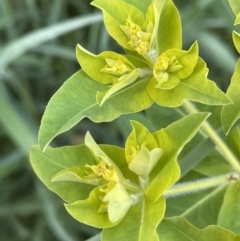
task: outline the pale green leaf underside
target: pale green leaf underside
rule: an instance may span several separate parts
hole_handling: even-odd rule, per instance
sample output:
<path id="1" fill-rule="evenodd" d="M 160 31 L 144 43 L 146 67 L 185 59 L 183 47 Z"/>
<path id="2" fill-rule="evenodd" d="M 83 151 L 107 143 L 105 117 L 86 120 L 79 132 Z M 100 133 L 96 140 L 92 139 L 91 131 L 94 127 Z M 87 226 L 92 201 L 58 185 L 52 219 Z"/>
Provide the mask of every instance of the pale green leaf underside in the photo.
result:
<path id="1" fill-rule="evenodd" d="M 66 81 L 50 100 L 43 116 L 39 133 L 39 142 L 42 149 L 45 149 L 54 137 L 70 129 L 84 118 L 87 117 L 95 122 L 103 122 L 111 121 L 121 115 L 140 111 L 149 107 L 153 102 L 146 90 L 146 80 L 139 80 L 130 86 L 120 91 L 113 95 L 100 107 L 97 103 L 96 97 L 97 91 L 105 91 L 107 87 L 93 80 L 82 71 L 78 71 Z"/>
<path id="2" fill-rule="evenodd" d="M 221 117 L 223 128 L 226 134 L 227 133 L 228 133 L 231 128 L 234 124 L 240 117 L 240 100 L 239 96 L 240 90 L 240 60 L 238 60 L 234 74 L 232 77 L 231 82 L 229 88 L 228 86 L 227 94 L 232 101 L 233 103 L 229 105 L 223 107 L 221 115 Z"/>
<path id="3" fill-rule="evenodd" d="M 102 236 L 102 240 L 107 241 L 112 241 L 113 239 L 119 241 L 125 241 L 129 240 L 134 241 L 144 241 L 148 240 L 155 241 L 159 241 L 158 234 L 157 236 L 156 230 L 157 226 L 162 219 L 164 215 L 165 207 L 165 200 L 162 195 L 155 203 L 151 204 L 147 204 L 144 200 L 141 202 L 131 207 L 124 219 L 116 226 L 110 229 L 104 229 Z"/>
<path id="4" fill-rule="evenodd" d="M 237 239 L 236 235 L 229 231 L 218 226 L 214 226 L 212 225 L 207 227 L 207 228 L 200 230 L 196 228 L 189 223 L 184 219 L 180 217 L 175 217 L 171 218 L 164 218 L 162 222 L 160 224 L 157 230 L 161 241 L 236 241 Z"/>

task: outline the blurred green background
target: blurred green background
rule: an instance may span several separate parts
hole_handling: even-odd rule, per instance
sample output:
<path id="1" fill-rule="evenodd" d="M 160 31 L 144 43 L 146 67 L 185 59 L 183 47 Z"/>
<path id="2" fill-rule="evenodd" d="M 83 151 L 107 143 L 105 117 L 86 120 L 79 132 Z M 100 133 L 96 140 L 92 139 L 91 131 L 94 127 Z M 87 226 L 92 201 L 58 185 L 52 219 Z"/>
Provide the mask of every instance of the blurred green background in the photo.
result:
<path id="1" fill-rule="evenodd" d="M 0 7 L 0 164 L 0 240 L 13 241 L 27 240 L 32 241 L 77 241 L 86 240 L 98 233 L 100 231 L 81 224 L 72 219 L 66 212 L 63 205 L 63 201 L 44 187 L 33 172 L 30 165 L 28 155 L 30 146 L 37 143 L 37 133 L 44 110 L 50 98 L 63 83 L 69 77 L 80 68 L 75 57 L 75 47 L 78 42 L 90 51 L 96 54 L 105 50 L 122 51 L 107 33 L 102 22 L 102 16 L 100 12 L 92 7 L 87 0 L 0 0 Z M 218 86 L 224 90 L 228 87 L 238 55 L 233 46 L 231 36 L 234 17 L 227 0 L 174 0 L 182 15 L 184 48 L 187 49 L 195 40 L 199 40 L 200 54 L 205 60 L 210 68 L 209 77 L 217 82 Z M 70 131 L 60 136 L 54 141 L 53 146 L 72 145 L 82 143 L 86 130 L 90 130 L 97 142 L 122 145 L 126 136 L 130 130 L 128 119 L 136 119 L 151 125 L 144 112 L 128 116 L 124 116 L 110 123 L 95 124 L 85 119 Z"/>

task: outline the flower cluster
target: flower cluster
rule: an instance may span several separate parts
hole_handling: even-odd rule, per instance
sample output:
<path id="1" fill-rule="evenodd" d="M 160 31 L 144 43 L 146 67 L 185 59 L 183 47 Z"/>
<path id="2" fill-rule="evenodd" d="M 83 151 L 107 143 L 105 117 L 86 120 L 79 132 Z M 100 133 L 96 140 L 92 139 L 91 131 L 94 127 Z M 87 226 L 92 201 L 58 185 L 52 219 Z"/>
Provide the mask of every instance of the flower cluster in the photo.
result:
<path id="1" fill-rule="evenodd" d="M 180 106 L 184 98 L 191 98 L 187 89 L 184 94 L 181 87 L 181 82 L 191 90 L 194 83 L 194 78 L 193 74 L 200 64 L 202 60 L 198 57 L 198 46 L 195 42 L 191 48 L 187 51 L 181 49 L 181 44 L 180 19 L 171 1 L 168 1 L 168 14 L 172 16 L 166 24 L 165 20 L 168 16 L 163 19 L 161 17 L 165 4 L 155 0 L 148 8 L 145 15 L 138 9 L 131 5 L 121 1 L 108 1 L 108 8 L 104 7 L 100 0 L 94 0 L 93 5 L 99 8 L 103 11 L 105 24 L 110 35 L 125 49 L 127 54 L 123 55 L 108 51 L 95 55 L 89 52 L 81 46 L 77 44 L 77 58 L 84 72 L 94 80 L 101 83 L 106 86 L 105 91 L 99 90 L 96 94 L 96 99 L 99 106 L 101 106 L 109 99 L 115 95 L 122 93 L 125 90 L 132 88 L 143 81 L 146 82 L 146 91 L 153 101 L 162 105 L 171 106 L 173 101 L 167 101 L 163 97 L 162 91 L 168 91 L 163 94 L 172 98 L 173 94 L 171 91 L 182 92 L 180 100 L 179 96 L 174 103 L 175 106 Z M 121 17 L 114 13 L 114 9 L 117 3 L 122 10 Z M 206 79 L 206 67 L 204 64 L 201 77 L 203 83 Z M 172 26 L 176 25 L 176 32 L 167 30 L 167 25 Z M 210 87 L 206 87 L 206 90 L 199 86 L 200 93 L 207 91 Z M 189 79 L 189 84 L 185 84 Z"/>
<path id="2" fill-rule="evenodd" d="M 58 173 L 53 177 L 52 181 L 75 181 L 91 185 L 98 186 L 91 192 L 95 193 L 97 189 L 99 204 L 98 213 L 107 213 L 110 222 L 115 223 L 121 220 L 126 214 L 132 205 L 137 204 L 136 196 L 143 196 L 146 186 L 143 186 L 141 181 L 142 179 L 146 180 L 154 167 L 161 157 L 162 150 L 158 147 L 157 143 L 152 134 L 148 132 L 148 130 L 139 123 L 133 122 L 134 131 L 130 135 L 126 143 L 126 159 L 129 169 L 139 177 L 139 183 L 135 183 L 132 181 L 125 178 L 121 170 L 111 158 L 98 146 L 88 131 L 85 137 L 85 144 L 89 149 L 94 157 L 95 163 L 93 164 L 86 164 L 85 166 L 66 169 Z M 147 141 L 138 138 L 135 127 L 139 129 L 139 125 L 143 131 L 147 133 Z M 138 143 L 142 143 L 139 148 Z"/>

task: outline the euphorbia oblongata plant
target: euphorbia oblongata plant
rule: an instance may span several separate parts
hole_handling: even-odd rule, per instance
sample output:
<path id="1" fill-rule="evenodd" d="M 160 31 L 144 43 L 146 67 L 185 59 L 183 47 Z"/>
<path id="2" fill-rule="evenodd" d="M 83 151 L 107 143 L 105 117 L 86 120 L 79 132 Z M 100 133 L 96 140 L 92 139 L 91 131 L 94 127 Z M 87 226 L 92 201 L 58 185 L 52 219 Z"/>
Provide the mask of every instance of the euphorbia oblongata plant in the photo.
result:
<path id="1" fill-rule="evenodd" d="M 228 89 L 226 93 L 219 89 L 215 83 L 208 78 L 208 69 L 205 62 L 199 55 L 199 47 L 197 42 L 192 43 L 189 49 L 182 49 L 182 30 L 179 12 L 171 0 L 94 0 L 91 4 L 102 11 L 104 23 L 109 34 L 123 49 L 124 54 L 108 51 L 96 55 L 77 43 L 76 54 L 81 69 L 68 79 L 50 100 L 42 119 L 39 134 L 39 145 L 33 146 L 29 155 L 33 169 L 44 184 L 63 199 L 66 210 L 79 222 L 102 229 L 101 241 L 159 241 L 183 241 L 187 240 L 206 241 L 240 241 L 240 130 L 237 122 L 240 117 L 240 61 L 238 61 Z M 105 144 L 97 144 L 90 133 L 86 133 L 83 145 L 52 148 L 48 146 L 53 138 L 70 129 L 86 117 L 95 122 L 109 122 L 119 117 L 131 113 L 139 113 L 145 116 L 145 125 L 134 119 L 128 121 L 132 129 L 124 141 L 124 148 Z M 234 25 L 240 24 L 240 5 L 238 1 L 228 0 L 236 18 Z M 240 34 L 233 31 L 233 39 L 236 49 L 240 54 Z"/>

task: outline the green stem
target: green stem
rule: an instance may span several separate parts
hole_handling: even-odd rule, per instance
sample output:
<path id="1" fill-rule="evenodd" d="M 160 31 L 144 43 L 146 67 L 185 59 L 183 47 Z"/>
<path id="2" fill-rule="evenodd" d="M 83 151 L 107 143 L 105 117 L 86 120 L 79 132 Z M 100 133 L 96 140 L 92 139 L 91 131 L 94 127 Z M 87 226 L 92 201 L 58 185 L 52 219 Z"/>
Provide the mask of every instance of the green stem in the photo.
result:
<path id="1" fill-rule="evenodd" d="M 205 121 L 202 125 L 202 129 L 204 130 L 217 146 L 218 150 L 221 154 L 228 162 L 236 172 L 240 173 L 240 164 L 238 160 L 219 136 L 217 133 L 207 121 Z M 194 105 L 192 105 L 189 101 L 185 100 L 183 104 L 183 105 L 188 112 L 190 113 L 194 113 L 198 112 Z"/>
<path id="2" fill-rule="evenodd" d="M 233 179 L 237 179 L 239 177 L 233 177 L 233 174 L 226 174 L 220 176 L 202 179 L 196 181 L 176 184 L 169 189 L 164 192 L 164 196 L 167 197 L 172 197 L 186 194 L 195 192 L 222 185 L 227 183 Z"/>

